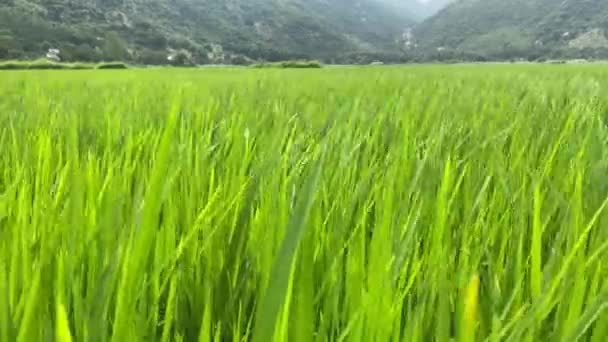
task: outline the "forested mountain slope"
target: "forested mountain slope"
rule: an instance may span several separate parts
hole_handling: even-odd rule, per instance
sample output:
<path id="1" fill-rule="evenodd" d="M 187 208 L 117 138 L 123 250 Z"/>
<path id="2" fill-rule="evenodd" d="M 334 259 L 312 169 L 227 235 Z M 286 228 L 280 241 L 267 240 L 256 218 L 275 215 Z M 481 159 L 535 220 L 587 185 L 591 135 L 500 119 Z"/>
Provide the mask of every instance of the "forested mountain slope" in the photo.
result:
<path id="1" fill-rule="evenodd" d="M 361 53 L 397 53 L 401 47 L 403 31 L 412 25 L 412 19 L 403 11 L 398 11 L 376 0 L 0 0 L 0 58 L 35 58 L 43 55 L 51 48 L 60 49 L 63 60 L 129 59 L 148 63 L 165 61 L 168 54 L 181 50 L 192 62 L 232 62 L 246 58 L 272 60 L 296 58 L 343 59 Z"/>
<path id="2" fill-rule="evenodd" d="M 0 59 L 29 59 L 43 57 L 51 49 L 59 50 L 59 59 L 67 61 L 123 60 L 142 64 L 241 63 L 256 60 L 320 59 L 325 62 L 346 63 L 368 63 L 375 60 L 394 61 L 419 60 L 483 60 L 577 58 L 608 58 L 608 0 L 276 0 L 0 0 Z M 436 13 L 417 25 L 415 21 Z"/>
<path id="3" fill-rule="evenodd" d="M 474 53 L 492 58 L 500 58 L 571 57 L 608 57 L 608 40 L 606 36 L 608 29 L 608 1 L 604 0 L 458 0 L 416 27 L 415 36 L 418 48 L 423 50 L 458 51 Z"/>

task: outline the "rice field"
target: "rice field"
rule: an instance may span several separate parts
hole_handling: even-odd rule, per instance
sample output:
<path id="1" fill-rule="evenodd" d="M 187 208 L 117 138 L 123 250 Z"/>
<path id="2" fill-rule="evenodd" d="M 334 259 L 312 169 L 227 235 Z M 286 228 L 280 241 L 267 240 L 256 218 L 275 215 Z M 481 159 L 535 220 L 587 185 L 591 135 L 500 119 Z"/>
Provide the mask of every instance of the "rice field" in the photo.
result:
<path id="1" fill-rule="evenodd" d="M 0 80 L 0 341 L 163 341 L 585 341 L 602 342 L 608 340 L 608 70 L 604 66 L 464 65 L 288 70 L 248 69 L 1 72 Z"/>

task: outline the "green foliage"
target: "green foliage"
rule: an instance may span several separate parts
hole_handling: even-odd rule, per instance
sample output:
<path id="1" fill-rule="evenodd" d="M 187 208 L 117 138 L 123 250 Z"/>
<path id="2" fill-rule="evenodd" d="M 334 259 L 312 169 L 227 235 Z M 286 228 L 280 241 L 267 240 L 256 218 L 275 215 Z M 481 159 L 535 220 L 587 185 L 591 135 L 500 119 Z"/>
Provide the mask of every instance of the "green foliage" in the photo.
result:
<path id="1" fill-rule="evenodd" d="M 229 64 L 235 65 L 239 65 L 244 66 L 252 64 L 252 60 L 249 58 L 245 56 L 241 55 L 233 55 L 229 60 Z"/>
<path id="2" fill-rule="evenodd" d="M 164 65 L 169 63 L 168 58 L 167 60 L 168 55 L 166 51 L 159 51 L 148 49 L 144 49 L 139 51 L 136 59 L 141 63 L 147 65 Z"/>
<path id="3" fill-rule="evenodd" d="M 43 59 L 39 60 L 29 61 L 12 61 L 0 62 L 0 70 L 72 70 L 95 69 L 125 69 L 129 67 L 126 64 L 121 62 L 103 63 L 99 64 L 83 63 L 60 63 Z"/>
<path id="4" fill-rule="evenodd" d="M 103 52 L 87 44 L 76 45 L 66 44 L 60 48 L 60 57 L 62 61 L 73 61 L 96 62 L 100 61 L 105 58 Z"/>
<path id="5" fill-rule="evenodd" d="M 190 66 L 194 65 L 193 60 L 192 62 L 192 57 L 188 52 L 183 50 L 179 50 L 171 56 L 171 60 L 170 61 L 172 65 L 177 66 Z"/>
<path id="6" fill-rule="evenodd" d="M 23 70 L 28 69 L 29 63 L 26 63 L 14 61 L 8 61 L 4 62 L 0 62 L 0 70 Z"/>
<path id="7" fill-rule="evenodd" d="M 608 334 L 607 288 L 608 242 L 608 154 L 608 71 L 601 65 L 468 65 L 298 70 L 207 69 L 203 70 L 156 69 L 97 72 L 3 72 L 0 88 L 0 298 L 0 341 L 7 341 L 364 341 L 606 341 Z"/>
<path id="8" fill-rule="evenodd" d="M 281 61 L 283 62 L 265 63 L 260 63 L 252 65 L 252 67 L 257 68 L 274 68 L 295 69 L 306 69 L 310 68 L 317 69 L 323 67 L 322 63 L 318 61 Z"/>
<path id="9" fill-rule="evenodd" d="M 8 30 L 4 30 L 0 29 L 0 59 L 5 59 L 9 57 L 9 50 L 13 48 L 14 48 L 14 43 L 13 38 L 11 34 Z"/>
<path id="10" fill-rule="evenodd" d="M 127 45 L 125 41 L 115 32 L 108 32 L 105 37 L 103 47 L 103 55 L 106 60 L 127 60 L 130 58 Z"/>
<path id="11" fill-rule="evenodd" d="M 404 62 L 405 58 L 403 53 L 399 52 L 381 51 L 374 51 L 372 52 L 352 52 L 341 56 L 336 60 L 340 63 L 349 64 L 355 64 L 366 65 L 378 61 L 385 63 L 393 63 L 395 64 Z"/>
<path id="12" fill-rule="evenodd" d="M 69 69 L 71 65 L 62 63 L 57 63 L 52 61 L 44 60 L 35 60 L 37 61 L 28 62 L 26 63 L 27 69 L 40 70 L 51 69 L 49 70 L 56 69 Z"/>
<path id="13" fill-rule="evenodd" d="M 128 65 L 122 62 L 107 62 L 105 63 L 101 63 L 94 68 L 98 69 L 128 69 Z"/>

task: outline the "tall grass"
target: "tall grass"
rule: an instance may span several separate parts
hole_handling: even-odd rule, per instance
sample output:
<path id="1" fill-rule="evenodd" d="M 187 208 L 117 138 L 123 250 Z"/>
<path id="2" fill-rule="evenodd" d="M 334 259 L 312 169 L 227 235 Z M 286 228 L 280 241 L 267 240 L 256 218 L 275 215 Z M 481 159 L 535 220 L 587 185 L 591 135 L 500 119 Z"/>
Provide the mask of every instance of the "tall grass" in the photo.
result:
<path id="1" fill-rule="evenodd" d="M 607 72 L 600 66 L 436 66 L 371 69 L 275 70 L 155 70 L 3 73 L 0 87 L 0 341 L 539 341 L 605 341 L 608 336 L 608 254 L 608 183 Z"/>

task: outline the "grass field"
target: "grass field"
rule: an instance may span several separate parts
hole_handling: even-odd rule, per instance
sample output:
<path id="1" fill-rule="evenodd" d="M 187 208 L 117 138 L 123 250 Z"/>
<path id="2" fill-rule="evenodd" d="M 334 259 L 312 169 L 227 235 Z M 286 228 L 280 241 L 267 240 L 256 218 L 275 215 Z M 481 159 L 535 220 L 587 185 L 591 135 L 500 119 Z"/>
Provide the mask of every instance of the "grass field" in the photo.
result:
<path id="1" fill-rule="evenodd" d="M 0 72 L 0 341 L 296 341 L 587 341 L 602 342 L 608 340 L 608 151 L 608 70 L 602 66 L 465 65 L 294 70 L 250 69 Z"/>

